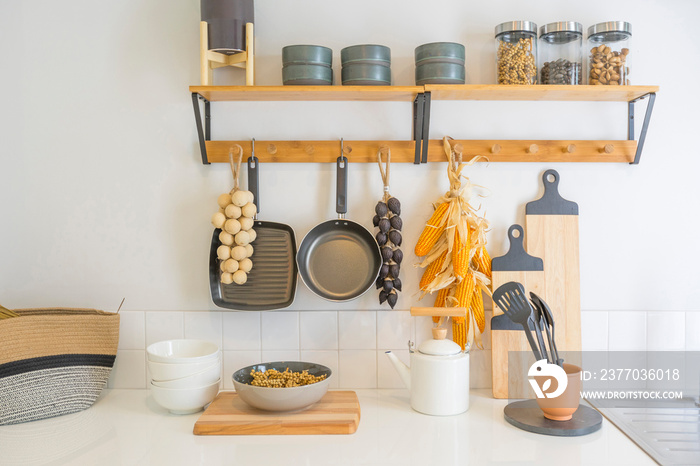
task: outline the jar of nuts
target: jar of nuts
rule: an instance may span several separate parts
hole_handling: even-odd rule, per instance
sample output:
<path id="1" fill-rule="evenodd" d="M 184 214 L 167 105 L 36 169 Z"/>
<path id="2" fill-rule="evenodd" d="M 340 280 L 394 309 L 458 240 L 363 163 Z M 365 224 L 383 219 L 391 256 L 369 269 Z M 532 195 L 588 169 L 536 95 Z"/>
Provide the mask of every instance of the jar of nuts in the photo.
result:
<path id="1" fill-rule="evenodd" d="M 498 25 L 495 29 L 497 64 L 497 74 L 498 84 L 537 84 L 537 25 L 529 21 L 510 21 Z"/>
<path id="2" fill-rule="evenodd" d="M 629 63 L 630 41 L 632 35 L 630 23 L 619 21 L 596 24 L 588 28 L 588 47 L 590 51 L 588 62 L 589 75 L 588 83 L 592 85 L 629 85 Z"/>
<path id="3" fill-rule="evenodd" d="M 583 83 L 582 24 L 575 22 L 556 22 L 540 27 L 540 48 L 539 52 L 540 62 L 540 84 L 578 85 Z"/>

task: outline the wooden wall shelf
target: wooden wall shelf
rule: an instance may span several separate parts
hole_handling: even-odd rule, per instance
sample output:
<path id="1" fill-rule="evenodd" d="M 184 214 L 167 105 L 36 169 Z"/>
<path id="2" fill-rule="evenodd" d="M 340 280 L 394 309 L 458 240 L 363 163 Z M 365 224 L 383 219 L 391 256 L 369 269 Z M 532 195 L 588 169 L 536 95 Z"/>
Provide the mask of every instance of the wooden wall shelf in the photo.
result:
<path id="1" fill-rule="evenodd" d="M 374 163 L 379 146 L 386 145 L 391 148 L 393 162 L 418 163 L 445 161 L 442 140 L 429 140 L 429 121 L 431 100 L 518 101 L 561 101 L 628 102 L 628 140 L 603 140 L 454 140 L 455 144 L 462 144 L 465 156 L 484 155 L 492 162 L 604 162 L 637 164 L 640 158 L 658 86 L 568 86 L 546 85 L 523 86 L 517 85 L 428 85 L 418 86 L 190 86 L 199 137 L 203 163 L 228 163 L 228 153 L 236 143 L 249 153 L 252 147 L 251 141 L 211 141 L 209 123 L 209 102 L 228 101 L 392 101 L 413 102 L 413 141 L 344 141 L 344 153 L 354 162 Z M 255 141 L 256 154 L 261 162 L 306 163 L 334 163 L 340 150 L 340 141 Z M 649 96 L 649 98 L 639 140 L 634 140 L 634 103 Z M 200 101 L 204 101 L 204 120 L 200 112 Z"/>

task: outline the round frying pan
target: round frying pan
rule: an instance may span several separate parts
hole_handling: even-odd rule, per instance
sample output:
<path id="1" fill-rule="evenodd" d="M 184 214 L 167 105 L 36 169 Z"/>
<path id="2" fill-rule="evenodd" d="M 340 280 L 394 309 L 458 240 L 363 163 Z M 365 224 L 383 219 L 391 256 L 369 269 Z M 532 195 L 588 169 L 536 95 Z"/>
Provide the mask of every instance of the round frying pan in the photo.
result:
<path id="1" fill-rule="evenodd" d="M 372 233 L 360 224 L 346 219 L 347 207 L 347 169 L 348 159 L 342 154 L 336 161 L 337 175 L 336 208 L 338 219 L 326 221 L 313 228 L 302 240 L 297 255 L 297 262 L 300 277 L 307 287 L 318 296 L 331 301 L 347 301 L 357 298 L 373 286 L 379 273 L 382 262 L 380 249 Z"/>

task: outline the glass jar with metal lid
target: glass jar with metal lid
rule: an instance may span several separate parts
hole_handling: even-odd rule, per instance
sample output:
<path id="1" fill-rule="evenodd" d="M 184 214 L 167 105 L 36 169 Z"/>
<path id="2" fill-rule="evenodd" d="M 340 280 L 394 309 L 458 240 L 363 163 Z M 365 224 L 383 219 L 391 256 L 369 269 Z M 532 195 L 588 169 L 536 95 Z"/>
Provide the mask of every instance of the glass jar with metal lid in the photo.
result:
<path id="1" fill-rule="evenodd" d="M 497 74 L 498 84 L 537 84 L 537 25 L 529 21 L 510 21 L 498 25 L 495 29 L 497 65 Z"/>
<path id="2" fill-rule="evenodd" d="M 590 51 L 588 59 L 588 66 L 589 74 L 588 83 L 594 85 L 626 85 L 630 84 L 628 77 L 629 73 L 629 64 L 630 42 L 632 34 L 630 23 L 619 21 L 598 23 L 588 28 L 588 47 Z"/>
<path id="3" fill-rule="evenodd" d="M 582 24 L 575 22 L 556 22 L 540 27 L 540 45 L 539 49 L 540 67 L 540 84 L 552 84 L 575 85 L 582 84 L 583 80 Z"/>

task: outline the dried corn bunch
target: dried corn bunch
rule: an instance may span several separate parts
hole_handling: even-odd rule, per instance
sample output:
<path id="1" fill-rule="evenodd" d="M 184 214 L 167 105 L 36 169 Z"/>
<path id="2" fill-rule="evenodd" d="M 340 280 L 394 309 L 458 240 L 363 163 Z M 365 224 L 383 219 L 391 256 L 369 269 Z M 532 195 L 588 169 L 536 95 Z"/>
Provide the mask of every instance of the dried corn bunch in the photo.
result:
<path id="1" fill-rule="evenodd" d="M 490 295 L 491 269 L 490 257 L 486 249 L 486 232 L 488 228 L 488 221 L 477 214 L 477 210 L 470 205 L 473 184 L 462 173 L 465 168 L 478 160 L 482 156 L 476 156 L 466 163 L 462 162 L 461 146 L 457 145 L 454 150 L 447 137 L 443 140 L 446 155 L 449 163 L 447 171 L 451 189 L 434 203 L 435 210 L 425 227 L 417 242 L 414 252 L 423 258 L 419 266 L 425 269 L 419 287 L 422 293 L 421 298 L 428 293 L 437 292 L 435 307 L 465 307 L 468 311 L 466 318 L 452 318 L 453 340 L 463 347 L 469 342 L 481 346 L 481 335 L 485 326 L 482 290 Z M 438 323 L 439 319 L 434 317 L 433 321 Z"/>

